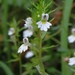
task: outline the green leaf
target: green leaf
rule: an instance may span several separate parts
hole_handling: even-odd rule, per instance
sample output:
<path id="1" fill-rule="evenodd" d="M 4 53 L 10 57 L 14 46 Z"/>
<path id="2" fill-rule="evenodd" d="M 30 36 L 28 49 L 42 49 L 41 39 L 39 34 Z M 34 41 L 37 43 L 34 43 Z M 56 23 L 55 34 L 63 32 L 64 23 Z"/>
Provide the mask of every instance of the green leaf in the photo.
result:
<path id="1" fill-rule="evenodd" d="M 33 39 L 32 42 L 33 45 L 38 48 L 39 44 L 39 42 L 40 38 L 38 37 L 37 37 Z"/>
<path id="2" fill-rule="evenodd" d="M 54 16 L 50 21 L 50 22 L 54 20 L 55 18 Z"/>
<path id="3" fill-rule="evenodd" d="M 47 32 L 43 32 L 41 36 L 42 40 L 44 38 Z"/>
<path id="4" fill-rule="evenodd" d="M 14 75 L 10 69 L 4 62 L 0 61 L 0 67 L 5 71 L 6 75 Z"/>
<path id="5" fill-rule="evenodd" d="M 33 65 L 32 63 L 28 63 L 21 66 L 24 67 L 28 70 L 32 69 Z"/>
<path id="6" fill-rule="evenodd" d="M 43 62 L 48 61 L 46 60 L 50 60 L 51 56 L 49 55 L 47 55 L 42 58 Z"/>
<path id="7" fill-rule="evenodd" d="M 30 2 L 37 10 L 38 8 L 33 2 Z"/>
<path id="8" fill-rule="evenodd" d="M 53 1 L 51 1 L 45 8 L 45 10 L 51 5 Z"/>
<path id="9" fill-rule="evenodd" d="M 57 10 L 57 8 L 53 10 L 49 12 L 47 13 L 50 14 Z"/>
<path id="10" fill-rule="evenodd" d="M 35 66 L 39 73 L 42 74 L 41 70 L 39 65 L 37 65 Z"/>
<path id="11" fill-rule="evenodd" d="M 47 69 L 47 70 L 54 75 L 61 75 L 60 71 L 59 71 L 56 69 L 52 67 L 50 68 Z"/>
<path id="12" fill-rule="evenodd" d="M 23 27 L 18 30 L 20 32 L 26 28 Z"/>
<path id="13" fill-rule="evenodd" d="M 40 75 L 48 75 L 45 71 L 44 74 L 42 74 L 41 67 L 40 68 L 39 64 L 35 66 L 38 71 L 40 74 Z"/>
<path id="14" fill-rule="evenodd" d="M 14 62 L 19 60 L 19 58 L 15 59 L 12 59 L 7 62 L 9 63 Z"/>
<path id="15" fill-rule="evenodd" d="M 46 49 L 52 48 L 57 46 L 59 45 L 54 45 L 47 47 L 43 47 L 43 50 L 48 50 Z"/>
<path id="16" fill-rule="evenodd" d="M 38 61 L 37 57 L 33 58 L 32 57 L 31 61 L 34 65 L 34 66 L 38 64 L 39 63 L 39 59 Z"/>
<path id="17" fill-rule="evenodd" d="M 16 54 L 12 53 L 12 55 L 14 58 L 18 58 L 18 55 Z M 14 50 L 14 45 L 13 48 Z"/>
<path id="18" fill-rule="evenodd" d="M 21 75 L 27 75 L 31 73 L 32 73 L 33 70 L 32 67 L 33 69 L 34 65 L 33 63 L 28 63 L 21 66 L 23 67 L 27 70 Z M 32 74 L 32 75 L 33 75 L 34 74 Z"/>
<path id="19" fill-rule="evenodd" d="M 33 8 L 29 9 L 31 8 L 26 8 L 32 13 L 33 10 L 31 9 Z"/>
<path id="20" fill-rule="evenodd" d="M 36 53 L 39 53 L 39 51 L 36 46 L 32 45 L 30 47 L 36 55 Z"/>

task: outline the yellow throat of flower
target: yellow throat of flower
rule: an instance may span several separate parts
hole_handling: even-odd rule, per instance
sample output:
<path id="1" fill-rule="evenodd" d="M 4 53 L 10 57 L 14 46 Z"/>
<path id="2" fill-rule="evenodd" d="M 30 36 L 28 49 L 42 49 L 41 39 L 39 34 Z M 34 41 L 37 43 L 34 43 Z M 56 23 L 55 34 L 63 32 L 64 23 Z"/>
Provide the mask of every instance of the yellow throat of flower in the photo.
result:
<path id="1" fill-rule="evenodd" d="M 73 37 L 75 37 L 75 34 L 73 34 Z"/>
<path id="2" fill-rule="evenodd" d="M 42 20 L 42 24 L 46 24 L 46 20 Z"/>

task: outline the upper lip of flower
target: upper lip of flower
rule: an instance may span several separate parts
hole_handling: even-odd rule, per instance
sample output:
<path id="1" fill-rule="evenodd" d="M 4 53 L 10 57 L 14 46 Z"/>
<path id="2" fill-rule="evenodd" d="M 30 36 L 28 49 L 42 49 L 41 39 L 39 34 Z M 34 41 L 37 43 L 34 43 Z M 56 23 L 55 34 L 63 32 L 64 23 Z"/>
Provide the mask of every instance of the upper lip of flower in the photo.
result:
<path id="1" fill-rule="evenodd" d="M 43 12 L 42 16 L 42 20 L 46 20 L 47 21 L 49 17 L 49 15 L 48 14 L 44 14 Z"/>
<path id="2" fill-rule="evenodd" d="M 26 37 L 24 38 L 23 39 L 23 43 L 27 43 L 28 42 L 28 38 Z"/>
<path id="3" fill-rule="evenodd" d="M 23 43 L 25 43 L 21 45 L 18 50 L 18 53 L 22 53 L 22 52 L 27 50 L 29 45 L 30 45 L 29 40 L 28 42 L 28 38 L 24 37 L 26 38 L 23 38 Z"/>
<path id="4" fill-rule="evenodd" d="M 30 17 L 26 19 L 25 24 L 24 23 L 25 28 L 29 28 L 32 27 L 32 17 L 31 19 Z"/>

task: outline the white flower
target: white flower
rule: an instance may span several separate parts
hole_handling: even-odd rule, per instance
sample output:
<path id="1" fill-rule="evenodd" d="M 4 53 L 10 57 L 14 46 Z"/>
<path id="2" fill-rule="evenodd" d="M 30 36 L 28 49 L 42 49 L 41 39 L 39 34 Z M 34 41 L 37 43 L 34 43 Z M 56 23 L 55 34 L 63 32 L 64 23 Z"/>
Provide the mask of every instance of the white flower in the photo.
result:
<path id="1" fill-rule="evenodd" d="M 15 29 L 13 27 L 8 30 L 8 34 L 10 37 L 10 41 L 15 42 L 15 34 L 14 36 L 15 32 Z"/>
<path id="2" fill-rule="evenodd" d="M 69 59 L 69 65 L 71 66 L 75 65 L 75 57 L 73 57 Z"/>
<path id="3" fill-rule="evenodd" d="M 33 56 L 34 54 L 32 51 L 28 51 L 25 56 L 25 58 L 29 58 Z"/>
<path id="4" fill-rule="evenodd" d="M 71 31 L 72 35 L 68 36 L 68 40 L 70 44 L 71 43 L 75 42 L 75 28 L 71 28 L 73 29 Z"/>
<path id="5" fill-rule="evenodd" d="M 75 36 L 74 35 L 70 35 L 68 38 L 69 43 L 71 43 L 75 42 Z"/>
<path id="6" fill-rule="evenodd" d="M 32 27 L 28 28 L 28 29 L 23 31 L 23 37 L 31 37 L 33 34 L 33 27 Z"/>
<path id="7" fill-rule="evenodd" d="M 8 32 L 9 37 L 10 36 L 14 34 L 15 33 L 15 29 L 14 28 L 10 28 Z"/>
<path id="8" fill-rule="evenodd" d="M 38 27 L 38 29 L 39 27 L 41 31 L 47 31 L 50 27 L 51 25 L 52 27 L 52 24 L 48 22 L 47 21 L 49 17 L 49 15 L 47 14 L 42 14 L 42 20 L 38 22 L 37 21 Z"/>
<path id="9" fill-rule="evenodd" d="M 24 39 L 23 37 L 23 43 L 25 44 L 23 44 L 19 47 L 18 52 L 19 53 L 25 52 L 28 48 L 28 47 L 30 44 L 28 40 L 29 39 L 25 37 Z"/>
<path id="10" fill-rule="evenodd" d="M 71 32 L 74 36 L 75 34 L 75 28 L 72 28 Z"/>
<path id="11" fill-rule="evenodd" d="M 24 26 L 26 28 L 33 27 L 31 26 L 32 22 L 32 18 L 30 17 L 26 19 Z"/>

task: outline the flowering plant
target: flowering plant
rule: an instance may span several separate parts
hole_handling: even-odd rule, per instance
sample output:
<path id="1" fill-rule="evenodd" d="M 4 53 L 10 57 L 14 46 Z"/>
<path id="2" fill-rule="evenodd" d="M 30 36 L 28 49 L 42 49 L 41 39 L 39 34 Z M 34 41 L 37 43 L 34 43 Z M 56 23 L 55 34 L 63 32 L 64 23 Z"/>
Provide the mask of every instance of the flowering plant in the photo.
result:
<path id="1" fill-rule="evenodd" d="M 48 11 L 46 11 L 48 7 L 51 3 L 46 6 L 44 2 L 41 0 L 39 4 L 37 5 L 33 5 L 36 6 L 34 7 L 38 9 L 36 10 L 35 14 L 34 11 L 30 10 L 32 13 L 32 17 L 28 17 L 25 21 L 24 27 L 25 29 L 23 32 L 23 44 L 19 47 L 18 52 L 19 53 L 25 52 L 28 48 L 30 49 L 32 53 L 28 56 L 34 56 L 31 60 L 31 61 L 35 68 L 36 67 L 38 71 L 41 75 L 48 75 L 45 71 L 45 70 L 42 59 L 42 54 L 44 51 L 44 49 L 46 49 L 50 48 L 50 46 L 46 47 L 43 46 L 43 44 L 46 34 L 52 25 L 49 21 L 48 23 L 49 15 L 50 14 L 46 13 Z M 36 14 L 38 15 L 33 15 Z"/>
<path id="2" fill-rule="evenodd" d="M 49 15 L 50 13 L 54 11 L 55 10 L 51 11 L 47 11 L 48 7 L 50 6 L 52 2 L 48 3 L 50 4 L 45 4 L 45 1 L 41 0 L 42 1 L 39 1 L 38 5 L 36 5 L 32 3 L 35 8 L 34 9 L 34 10 L 28 9 L 31 11 L 32 15 L 30 18 L 30 16 L 25 19 L 24 22 L 25 22 L 24 25 L 23 30 L 24 28 L 23 33 L 23 44 L 21 46 L 18 44 L 18 46 L 17 43 L 18 43 L 20 42 L 17 42 L 19 41 L 14 40 L 14 44 L 15 42 L 16 41 L 16 42 L 17 50 L 18 48 L 18 53 L 20 54 L 24 52 L 28 51 L 26 55 L 25 54 L 25 58 L 31 58 L 32 57 L 31 61 L 30 59 L 32 66 L 33 67 L 35 67 L 41 75 L 48 75 L 45 71 L 45 66 L 44 68 L 43 62 L 42 53 L 48 49 L 52 47 L 53 46 L 48 45 L 48 46 L 43 45 L 44 41 L 48 41 L 46 40 L 45 39 L 46 34 L 50 33 L 48 32 L 50 28 L 52 25 L 49 21 L 48 23 L 49 17 L 50 19 Z M 11 34 L 10 36 L 11 38 L 14 34 L 15 39 L 16 38 L 15 36 L 16 32 L 16 30 L 15 30 L 17 27 L 16 28 L 12 27 L 11 27 L 8 32 L 8 35 Z M 21 60 L 21 56 L 20 59 L 20 71 L 21 69 L 21 63 L 22 65 Z M 35 14 L 34 12 L 35 11 Z M 19 35 L 19 32 L 18 33 Z"/>

